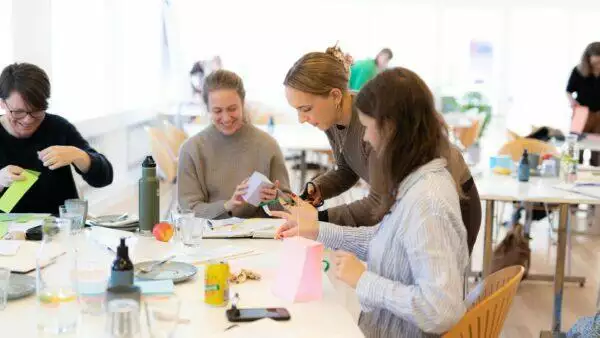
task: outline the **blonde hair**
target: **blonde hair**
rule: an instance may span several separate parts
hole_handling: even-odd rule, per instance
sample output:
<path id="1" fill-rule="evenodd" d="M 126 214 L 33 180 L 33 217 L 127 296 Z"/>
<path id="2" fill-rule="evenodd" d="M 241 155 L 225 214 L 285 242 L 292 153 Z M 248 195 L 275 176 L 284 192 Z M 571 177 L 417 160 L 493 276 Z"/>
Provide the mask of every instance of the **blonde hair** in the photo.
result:
<path id="1" fill-rule="evenodd" d="M 343 92 L 347 91 L 350 64 L 348 58 L 337 45 L 327 48 L 326 52 L 315 52 L 307 53 L 294 63 L 288 72 L 284 80 L 284 85 L 300 91 L 315 95 L 328 96 L 332 89 L 339 89 Z"/>
<path id="2" fill-rule="evenodd" d="M 206 77 L 203 87 L 202 94 L 203 100 L 208 107 L 208 97 L 211 92 L 219 90 L 226 89 L 235 90 L 239 96 L 243 104 L 245 101 L 245 89 L 241 77 L 235 73 L 230 71 L 224 70 L 216 70 Z"/>

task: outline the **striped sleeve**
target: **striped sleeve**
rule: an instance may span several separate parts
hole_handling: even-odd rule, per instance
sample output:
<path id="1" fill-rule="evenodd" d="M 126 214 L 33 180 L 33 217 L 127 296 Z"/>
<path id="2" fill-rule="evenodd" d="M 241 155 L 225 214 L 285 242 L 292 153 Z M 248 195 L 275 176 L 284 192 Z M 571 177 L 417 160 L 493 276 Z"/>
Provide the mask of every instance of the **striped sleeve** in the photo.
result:
<path id="1" fill-rule="evenodd" d="M 337 250 L 339 249 L 354 253 L 361 260 L 366 261 L 368 256 L 368 248 L 371 240 L 379 226 L 367 227 L 346 227 L 324 222 L 320 222 L 319 234 L 317 240 L 330 248 Z"/>

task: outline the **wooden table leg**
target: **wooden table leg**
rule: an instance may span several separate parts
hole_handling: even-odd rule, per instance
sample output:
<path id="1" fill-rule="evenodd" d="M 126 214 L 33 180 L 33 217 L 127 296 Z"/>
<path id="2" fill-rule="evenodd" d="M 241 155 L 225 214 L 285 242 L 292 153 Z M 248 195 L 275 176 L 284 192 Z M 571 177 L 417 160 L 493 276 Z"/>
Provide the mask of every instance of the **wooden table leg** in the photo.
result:
<path id="1" fill-rule="evenodd" d="M 495 205 L 493 200 L 486 200 L 485 220 L 484 237 L 484 245 L 483 268 L 483 278 L 487 277 L 491 272 L 492 264 L 492 237 L 493 233 L 494 211 L 494 207 Z"/>

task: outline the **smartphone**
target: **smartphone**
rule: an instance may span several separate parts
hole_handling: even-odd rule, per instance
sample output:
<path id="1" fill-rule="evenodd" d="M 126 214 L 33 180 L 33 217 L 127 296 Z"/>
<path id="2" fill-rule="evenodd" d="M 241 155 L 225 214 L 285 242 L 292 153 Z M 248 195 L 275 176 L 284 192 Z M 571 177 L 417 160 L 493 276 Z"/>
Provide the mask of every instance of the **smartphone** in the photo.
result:
<path id="1" fill-rule="evenodd" d="M 248 322 L 258 320 L 264 318 L 270 318 L 274 320 L 281 321 L 285 321 L 290 319 L 290 315 L 287 309 L 283 308 L 248 308 L 244 309 L 229 309 L 225 312 L 227 317 L 230 322 Z"/>

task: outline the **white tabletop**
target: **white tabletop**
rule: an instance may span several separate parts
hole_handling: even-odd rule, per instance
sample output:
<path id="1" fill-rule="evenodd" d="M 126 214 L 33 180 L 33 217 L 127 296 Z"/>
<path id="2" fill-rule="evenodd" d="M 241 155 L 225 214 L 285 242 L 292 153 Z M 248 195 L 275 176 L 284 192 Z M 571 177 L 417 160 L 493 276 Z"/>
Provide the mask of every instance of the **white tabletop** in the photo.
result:
<path id="1" fill-rule="evenodd" d="M 272 136 L 278 143 L 282 149 L 295 150 L 326 151 L 332 149 L 325 133 L 317 128 L 307 124 L 277 124 L 274 128 Z M 191 136 L 196 134 L 203 130 L 208 125 L 196 124 L 189 124 L 184 126 L 186 133 Z M 268 131 L 268 127 L 265 125 L 256 125 L 256 127 L 264 131 Z"/>
<path id="2" fill-rule="evenodd" d="M 262 254 L 229 261 L 233 271 L 242 268 L 251 269 L 261 274 L 263 278 L 260 282 L 248 282 L 238 285 L 232 285 L 232 292 L 238 292 L 240 297 L 239 307 L 284 307 L 288 309 L 292 319 L 284 323 L 294 337 L 363 337 L 362 333 L 348 311 L 342 306 L 340 297 L 325 274 L 323 276 L 323 285 L 324 295 L 322 300 L 305 303 L 291 303 L 275 297 L 271 291 L 282 242 L 273 240 L 240 240 L 204 240 L 207 248 L 233 244 L 262 250 Z M 175 293 L 182 301 L 182 318 L 191 320 L 191 323 L 179 325 L 176 337 L 211 337 L 223 332 L 230 325 L 225 316 L 226 307 L 211 307 L 203 303 L 203 269 L 200 265 L 195 279 L 176 285 Z M 26 338 L 38 336 L 35 324 L 36 302 L 33 296 L 24 299 L 10 302 L 5 310 L 0 312 L 0 329 L 2 336 Z M 140 238 L 131 250 L 131 257 L 134 262 L 165 257 L 177 247 L 173 244 L 165 244 L 150 238 Z M 69 336 L 86 337 L 104 337 L 104 316 L 82 315 L 78 334 Z M 143 336 L 148 332 L 143 314 L 140 319 Z M 98 234 L 93 232 L 92 237 Z"/>
<path id="3" fill-rule="evenodd" d="M 507 201 L 519 201 L 549 203 L 588 204 L 600 205 L 600 199 L 577 193 L 570 192 L 556 188 L 562 182 L 557 178 L 535 177 L 531 177 L 529 182 L 518 182 L 517 177 L 485 173 L 474 179 L 481 199 L 484 200 Z M 593 187 L 594 195 L 600 196 L 600 187 Z"/>

